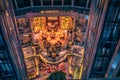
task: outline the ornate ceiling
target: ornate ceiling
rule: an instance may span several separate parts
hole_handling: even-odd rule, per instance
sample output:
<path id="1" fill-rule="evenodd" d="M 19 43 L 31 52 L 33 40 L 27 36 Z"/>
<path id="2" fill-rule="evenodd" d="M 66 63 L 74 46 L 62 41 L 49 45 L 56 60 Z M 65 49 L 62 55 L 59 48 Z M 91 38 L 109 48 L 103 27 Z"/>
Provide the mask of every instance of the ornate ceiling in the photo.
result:
<path id="1" fill-rule="evenodd" d="M 76 17 L 73 15 L 61 15 L 51 16 L 39 15 L 39 12 L 37 16 L 33 13 L 29 14 L 29 12 L 26 16 L 25 18 L 25 14 L 23 18 L 23 16 L 18 17 L 17 22 L 18 22 L 18 26 L 21 42 L 22 47 L 25 61 L 27 68 L 28 74 L 30 79 L 32 78 L 36 78 L 34 77 L 44 75 L 49 75 L 54 72 L 57 71 L 61 71 L 61 69 L 64 73 L 69 74 L 65 77 L 71 77 L 70 79 L 74 78 L 76 76 L 74 75 L 79 75 L 78 78 L 80 78 L 83 64 L 84 51 L 84 47 L 80 45 L 84 45 L 85 30 L 85 26 L 87 22 L 86 16 L 85 15 L 77 14 Z M 74 70 L 78 69 L 76 68 L 79 68 L 79 72 L 78 74 L 74 74 Z M 81 21 L 82 23 L 82 24 L 80 23 Z M 42 77 L 39 78 L 42 79 Z M 78 20 L 77 18 L 78 16 Z"/>

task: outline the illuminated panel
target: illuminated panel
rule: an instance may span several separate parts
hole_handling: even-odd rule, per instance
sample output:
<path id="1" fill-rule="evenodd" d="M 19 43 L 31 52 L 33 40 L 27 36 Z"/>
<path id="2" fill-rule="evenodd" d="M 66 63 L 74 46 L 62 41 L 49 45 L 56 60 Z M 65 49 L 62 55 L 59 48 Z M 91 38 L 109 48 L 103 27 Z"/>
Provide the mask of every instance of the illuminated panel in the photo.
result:
<path id="1" fill-rule="evenodd" d="M 61 16 L 60 19 L 60 23 L 61 29 L 67 30 L 74 27 L 73 25 L 73 21 L 72 17 L 66 16 Z"/>
<path id="2" fill-rule="evenodd" d="M 44 30 L 45 26 L 45 17 L 36 17 L 34 18 L 33 19 L 32 24 L 34 33 L 38 33 L 40 31 Z"/>

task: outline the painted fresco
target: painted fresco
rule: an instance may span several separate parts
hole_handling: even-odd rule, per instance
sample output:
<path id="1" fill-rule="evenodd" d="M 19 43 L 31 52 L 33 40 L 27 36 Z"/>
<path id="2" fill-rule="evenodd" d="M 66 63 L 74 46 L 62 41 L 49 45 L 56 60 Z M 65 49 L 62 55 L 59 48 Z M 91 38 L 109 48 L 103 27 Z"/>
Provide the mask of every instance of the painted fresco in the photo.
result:
<path id="1" fill-rule="evenodd" d="M 66 74 L 66 79 L 80 79 L 83 66 L 84 47 L 80 46 L 79 44 L 80 42 L 81 44 L 83 35 L 82 36 L 81 30 L 79 27 L 75 27 L 74 25 L 75 20 L 74 17 L 68 16 L 59 16 L 51 17 L 53 16 L 48 17 L 40 16 L 39 17 L 27 18 L 20 19 L 18 20 L 21 43 L 22 43 L 22 48 L 26 65 L 29 78 L 30 79 L 32 79 L 38 77 L 38 80 L 44 80 L 48 78 L 53 73 L 59 71 L 61 71 Z"/>

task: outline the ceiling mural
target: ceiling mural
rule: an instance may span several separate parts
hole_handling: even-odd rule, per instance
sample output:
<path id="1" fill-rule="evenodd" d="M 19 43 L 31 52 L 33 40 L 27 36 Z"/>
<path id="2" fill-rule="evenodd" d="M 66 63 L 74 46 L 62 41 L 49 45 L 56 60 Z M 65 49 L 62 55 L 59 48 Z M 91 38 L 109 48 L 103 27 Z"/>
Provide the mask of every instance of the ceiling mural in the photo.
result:
<path id="1" fill-rule="evenodd" d="M 75 26 L 75 18 L 71 16 L 53 16 L 55 17 L 49 16 L 48 17 L 42 16 L 37 16 L 39 17 L 21 18 L 17 20 L 18 24 L 19 31 L 21 42 L 22 47 L 27 70 L 29 78 L 30 79 L 34 78 L 38 76 L 40 80 L 44 80 L 45 78 L 49 78 L 49 77 L 53 72 L 60 71 L 64 72 L 66 74 L 66 78 L 69 79 L 78 79 L 81 77 L 81 73 L 80 72 L 82 71 L 84 52 L 84 47 L 79 45 L 82 41 L 83 35 L 81 31 L 80 27 Z M 77 77 L 75 76 L 78 75 Z"/>
<path id="2" fill-rule="evenodd" d="M 37 17 L 31 19 L 31 23 L 33 24 L 31 24 L 33 35 L 33 40 L 34 42 L 39 44 L 41 51 L 42 49 L 42 53 L 41 55 L 47 58 L 52 62 L 52 61 L 56 62 L 54 61 L 58 61 L 58 57 L 62 56 L 58 54 L 60 54 L 65 55 L 66 51 L 65 51 L 69 42 L 73 42 L 69 40 L 72 40 L 72 35 L 71 37 L 72 33 L 73 25 L 72 26 L 73 22 L 72 17 L 68 17 L 68 16 L 66 17 L 39 17 L 35 18 Z M 71 29 L 71 33 L 69 32 Z"/>

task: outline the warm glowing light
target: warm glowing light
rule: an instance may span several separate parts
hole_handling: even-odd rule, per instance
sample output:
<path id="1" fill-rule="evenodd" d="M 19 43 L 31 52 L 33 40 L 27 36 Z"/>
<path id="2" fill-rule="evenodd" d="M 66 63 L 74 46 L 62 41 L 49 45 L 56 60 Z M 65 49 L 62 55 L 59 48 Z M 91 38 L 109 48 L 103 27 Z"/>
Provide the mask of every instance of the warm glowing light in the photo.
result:
<path id="1" fill-rule="evenodd" d="M 63 16 L 61 17 L 38 17 L 32 18 L 32 23 L 33 31 L 34 39 L 38 40 L 39 41 L 38 43 L 40 44 L 41 48 L 50 47 L 59 45 L 60 46 L 64 48 L 65 48 L 68 41 L 69 35 L 68 36 L 68 31 L 65 31 L 72 27 L 74 26 L 72 25 L 73 23 L 72 17 L 67 16 Z"/>
<path id="2" fill-rule="evenodd" d="M 52 16 L 46 17 L 40 16 L 42 17 L 35 17 L 28 19 L 25 20 L 24 18 L 19 19 L 18 22 L 20 23 L 19 25 L 22 30 L 21 31 L 26 27 L 26 24 L 28 27 L 27 21 L 31 20 L 29 21 L 30 24 L 32 32 L 32 35 L 25 29 L 25 33 L 21 35 L 22 39 L 23 42 L 24 40 L 24 43 L 28 42 L 28 44 L 31 40 L 31 35 L 32 37 L 32 42 L 34 45 L 27 47 L 23 47 L 23 52 L 24 56 L 29 79 L 36 78 L 34 77 L 40 76 L 47 77 L 44 75 L 50 74 L 56 71 L 61 71 L 65 73 L 68 73 L 66 74 L 73 77 L 71 78 L 81 79 L 82 72 L 83 66 L 84 49 L 83 47 L 78 45 L 76 42 L 81 42 L 82 40 L 82 38 L 81 29 L 77 27 L 73 26 L 74 22 L 74 18 L 70 16 L 58 16 L 54 17 Z M 42 80 L 41 78 L 40 80 Z"/>

